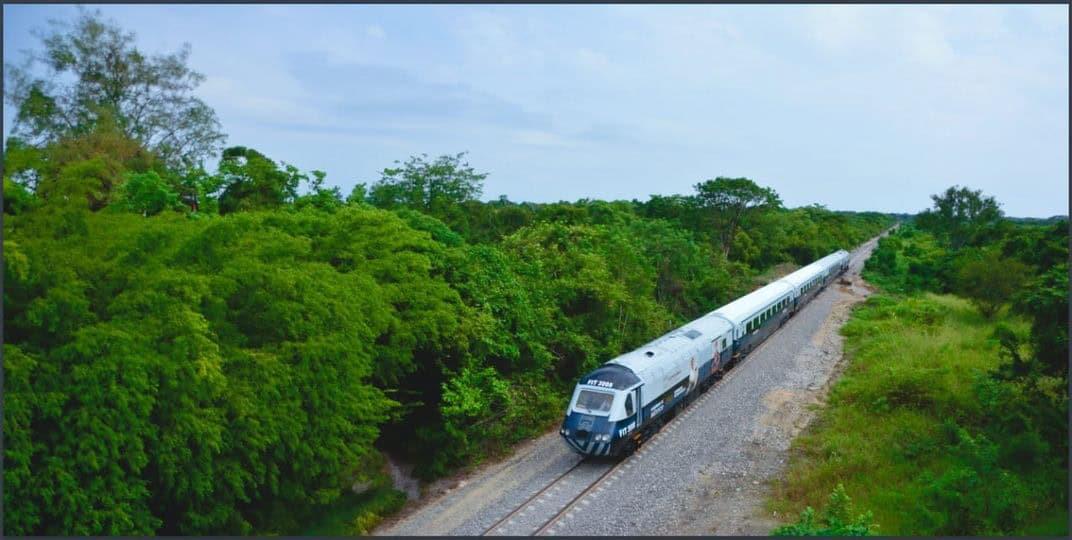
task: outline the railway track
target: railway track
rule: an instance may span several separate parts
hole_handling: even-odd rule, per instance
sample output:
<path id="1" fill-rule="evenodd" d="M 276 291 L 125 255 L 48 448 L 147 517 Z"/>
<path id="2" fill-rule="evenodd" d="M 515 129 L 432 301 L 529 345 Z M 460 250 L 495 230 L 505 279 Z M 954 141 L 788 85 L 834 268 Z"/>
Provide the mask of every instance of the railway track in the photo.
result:
<path id="1" fill-rule="evenodd" d="M 617 465 L 608 462 L 586 458 L 579 458 L 575 464 L 526 500 L 516 508 L 484 531 L 483 536 L 491 536 L 508 535 L 513 536 L 524 535 L 529 536 L 537 534 L 567 510 L 615 469 Z"/>
<path id="2" fill-rule="evenodd" d="M 691 414 L 695 406 L 710 396 L 710 391 L 731 380 L 738 371 L 736 367 L 745 364 L 768 343 L 769 339 L 763 342 L 735 364 L 718 380 L 705 391 L 676 412 L 673 417 L 652 436 L 643 442 L 634 454 L 613 463 L 606 459 L 580 458 L 572 466 L 527 499 L 520 505 L 494 523 L 480 535 L 485 536 L 537 536 L 554 533 L 554 527 L 563 517 L 572 516 L 587 495 L 598 491 L 622 467 L 630 468 L 635 457 L 644 455 L 648 444 L 656 444 L 666 428 L 674 425 L 674 421 Z"/>

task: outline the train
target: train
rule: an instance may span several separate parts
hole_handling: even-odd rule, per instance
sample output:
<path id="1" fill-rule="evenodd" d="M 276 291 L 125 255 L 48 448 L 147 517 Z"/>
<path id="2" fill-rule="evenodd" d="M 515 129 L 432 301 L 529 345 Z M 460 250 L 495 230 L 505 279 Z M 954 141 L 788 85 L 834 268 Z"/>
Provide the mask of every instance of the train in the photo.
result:
<path id="1" fill-rule="evenodd" d="M 581 377 L 571 397 L 559 433 L 573 450 L 585 456 L 621 456 L 630 454 L 695 397 L 709 388 L 729 369 L 738 363 L 836 278 L 848 269 L 849 253 L 839 250 L 661 336 L 635 350 L 620 355 Z"/>

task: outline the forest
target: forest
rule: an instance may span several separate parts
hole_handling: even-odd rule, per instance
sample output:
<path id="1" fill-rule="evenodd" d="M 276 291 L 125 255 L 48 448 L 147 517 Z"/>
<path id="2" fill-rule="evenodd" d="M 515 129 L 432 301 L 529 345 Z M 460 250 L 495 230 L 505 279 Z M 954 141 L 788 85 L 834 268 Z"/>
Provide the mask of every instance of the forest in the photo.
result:
<path id="1" fill-rule="evenodd" d="M 500 454 L 524 438 L 544 433 L 559 419 L 569 391 L 580 373 L 757 287 L 773 274 L 841 248 L 849 249 L 893 224 L 891 215 L 834 211 L 819 206 L 786 209 L 776 191 L 743 177 L 699 180 L 693 193 L 640 200 L 533 203 L 481 199 L 487 174 L 470 165 L 466 154 L 385 159 L 381 174 L 344 195 L 320 170 L 304 171 L 249 147 L 229 144 L 213 109 L 194 95 L 204 77 L 188 66 L 189 48 L 158 56 L 137 50 L 134 35 L 91 11 L 70 24 L 41 34 L 41 50 L 21 66 L 5 66 L 5 97 L 18 113 L 4 149 L 4 533 L 16 535 L 298 534 L 329 518 L 342 520 L 331 532 L 362 533 L 406 501 L 385 476 L 385 454 L 416 465 L 415 473 L 429 480 Z"/>
<path id="2" fill-rule="evenodd" d="M 778 530 L 774 534 L 993 535 L 1068 536 L 1068 435 L 1069 225 L 1067 217 L 1047 220 L 1014 220 L 1005 217 L 997 201 L 978 190 L 955 186 L 932 196 L 933 205 L 882 239 L 866 264 L 863 276 L 880 291 L 858 307 L 842 332 L 847 339 L 848 368 L 834 388 L 814 430 L 796 440 L 788 473 L 774 492 L 772 507 L 784 512 L 805 511 L 800 522 Z M 822 518 L 806 506 L 819 507 L 832 491 Z"/>

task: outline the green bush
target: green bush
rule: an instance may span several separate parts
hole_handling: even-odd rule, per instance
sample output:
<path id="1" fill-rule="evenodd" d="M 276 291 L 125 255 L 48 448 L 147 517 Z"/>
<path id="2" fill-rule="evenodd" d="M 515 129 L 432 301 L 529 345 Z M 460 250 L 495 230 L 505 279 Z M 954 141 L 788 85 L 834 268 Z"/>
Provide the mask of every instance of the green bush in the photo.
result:
<path id="1" fill-rule="evenodd" d="M 801 513 L 797 523 L 778 527 L 771 532 L 771 536 L 869 536 L 876 528 L 870 511 L 853 517 L 852 503 L 842 484 L 838 484 L 834 491 L 830 495 L 827 503 L 820 516 L 816 516 L 815 510 L 809 506 Z"/>
<path id="2" fill-rule="evenodd" d="M 405 494 L 396 490 L 385 490 L 374 498 L 371 503 L 367 504 L 352 521 L 349 533 L 355 535 L 367 535 L 383 518 L 396 512 L 404 506 L 407 499 Z"/>

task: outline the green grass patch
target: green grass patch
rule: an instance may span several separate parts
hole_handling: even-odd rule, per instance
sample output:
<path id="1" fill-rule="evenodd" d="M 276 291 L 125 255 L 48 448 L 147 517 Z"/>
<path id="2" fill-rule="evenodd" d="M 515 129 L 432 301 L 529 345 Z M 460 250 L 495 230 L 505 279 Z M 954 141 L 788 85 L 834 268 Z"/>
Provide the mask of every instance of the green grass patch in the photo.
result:
<path id="1" fill-rule="evenodd" d="M 1013 319 L 985 321 L 967 301 L 951 296 L 926 293 L 920 296 L 896 297 L 877 295 L 855 309 L 852 319 L 843 327 L 849 366 L 831 391 L 829 402 L 810 429 L 794 442 L 786 475 L 776 486 L 768 506 L 780 515 L 795 516 L 809 506 L 819 509 L 840 483 L 859 509 L 872 511 L 878 535 L 978 534 L 1066 534 L 1067 512 L 1063 520 L 1054 507 L 1061 497 L 1050 498 L 1041 495 L 1067 479 L 1067 468 L 1059 471 L 1050 464 L 1017 470 L 1008 464 L 1009 441 L 983 435 L 992 412 L 983 396 L 996 387 L 988 375 L 1001 361 L 998 342 L 992 337 L 996 323 L 1003 322 L 1017 332 L 1028 332 L 1025 321 Z"/>

